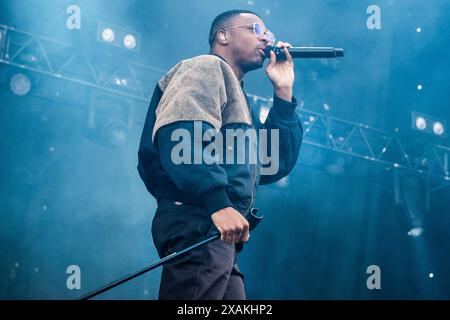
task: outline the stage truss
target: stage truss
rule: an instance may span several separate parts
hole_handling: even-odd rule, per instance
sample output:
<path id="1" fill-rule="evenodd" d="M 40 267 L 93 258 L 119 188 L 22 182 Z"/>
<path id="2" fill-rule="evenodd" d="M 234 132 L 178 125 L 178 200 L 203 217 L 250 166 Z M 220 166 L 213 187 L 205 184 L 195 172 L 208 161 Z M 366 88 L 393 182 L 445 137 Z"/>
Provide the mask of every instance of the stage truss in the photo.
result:
<path id="1" fill-rule="evenodd" d="M 150 101 L 152 87 L 149 83 L 149 77 L 155 79 L 165 74 L 166 70 L 123 59 L 103 59 L 90 56 L 85 50 L 76 46 L 23 31 L 0 24 L 0 63 L 38 74 L 86 86 L 143 102 L 147 105 Z M 411 174 L 428 179 L 430 193 L 450 186 L 449 163 L 450 147 L 426 141 L 419 142 L 396 132 L 390 132 L 331 116 L 299 108 L 297 112 L 303 124 L 304 134 L 303 143 L 315 148 L 319 148 L 383 165 L 388 170 L 397 170 L 405 174 Z M 272 101 L 260 96 L 249 94 L 254 103 L 270 105 Z"/>

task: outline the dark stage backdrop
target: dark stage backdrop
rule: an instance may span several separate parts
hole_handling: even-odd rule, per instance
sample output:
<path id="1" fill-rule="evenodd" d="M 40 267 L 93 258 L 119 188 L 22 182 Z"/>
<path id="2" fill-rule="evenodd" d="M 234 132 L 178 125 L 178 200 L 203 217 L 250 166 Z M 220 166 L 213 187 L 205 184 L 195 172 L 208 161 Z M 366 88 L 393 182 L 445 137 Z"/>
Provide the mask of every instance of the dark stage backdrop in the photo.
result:
<path id="1" fill-rule="evenodd" d="M 137 98 L 139 88 L 129 69 L 114 73 L 123 62 L 132 61 L 143 92 L 148 97 L 161 75 L 180 60 L 208 52 L 207 38 L 211 21 L 220 12 L 237 7 L 257 11 L 278 39 L 300 46 L 343 46 L 347 52 L 343 60 L 296 60 L 294 93 L 299 101 L 299 108 L 397 133 L 419 155 L 426 142 L 449 147 L 448 135 L 440 139 L 411 130 L 411 111 L 417 111 L 450 122 L 449 63 L 449 1 L 388 0 L 372 1 L 307 0 L 303 1 L 244 0 L 220 1 L 176 1 L 37 0 L 33 1 L 0 1 L 0 24 L 73 45 L 73 50 L 83 50 L 104 87 L 59 78 L 47 70 L 46 59 L 62 67 L 71 55 L 63 45 L 48 46 L 48 42 L 30 42 L 30 47 L 17 53 L 18 48 L 28 39 L 8 29 L 13 43 L 7 46 L 0 26 L 0 178 L 0 299 L 72 299 L 158 259 L 149 228 L 157 205 L 147 192 L 136 170 L 138 145 L 148 102 Z M 265 217 L 238 259 L 244 273 L 248 299 L 450 299 L 450 196 L 448 185 L 429 193 L 428 203 L 419 210 L 424 231 L 420 237 L 407 236 L 411 221 L 398 199 L 399 188 L 393 185 L 398 172 L 410 186 L 419 186 L 411 199 L 426 199 L 424 191 L 449 181 L 428 178 L 420 174 L 409 175 L 391 165 L 381 165 L 304 143 L 297 166 L 288 178 L 273 185 L 259 188 L 256 205 Z M 156 299 L 162 270 L 158 269 L 102 295 L 101 299 Z M 139 51 L 131 51 L 97 41 L 98 22 L 139 33 Z M 273 89 L 262 68 L 244 78 L 247 92 L 271 99 Z M 11 79 L 18 72 L 30 78 L 31 91 L 23 96 L 13 95 Z M 81 29 L 70 30 L 66 28 L 67 9 L 72 4 L 80 6 Z M 89 69 L 74 60 L 66 70 L 72 77 L 90 82 Z M 381 274 L 381 290 L 368 290 L 366 281 L 372 275 L 366 271 L 373 265 L 379 266 Z M 369 5 L 378 5 L 381 11 L 381 29 L 368 29 Z M 67 285 L 73 265 L 81 270 L 81 289 L 70 290 Z M 109 136 L 105 125 L 128 123 L 128 131 L 119 129 Z M 429 156 L 415 159 L 424 170 L 436 164 Z M 107 139 L 115 139 L 123 147 L 110 147 Z M 26 82 L 23 78 L 14 85 L 19 90 Z M 15 57 L 3 55 L 8 50 L 16 50 Z M 439 160 L 448 169 L 448 155 Z M 140 70 L 137 64 L 157 68 Z M 14 57 L 18 64 L 5 63 Z"/>

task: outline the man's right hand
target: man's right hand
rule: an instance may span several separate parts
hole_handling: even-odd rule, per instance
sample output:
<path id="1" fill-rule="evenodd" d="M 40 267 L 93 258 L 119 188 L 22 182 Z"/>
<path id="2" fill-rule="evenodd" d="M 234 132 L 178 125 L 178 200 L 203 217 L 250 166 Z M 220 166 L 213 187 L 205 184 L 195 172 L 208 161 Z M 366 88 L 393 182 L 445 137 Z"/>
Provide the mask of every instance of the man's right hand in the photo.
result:
<path id="1" fill-rule="evenodd" d="M 230 244 L 248 241 L 249 239 L 249 223 L 238 211 L 231 207 L 226 207 L 212 214 L 211 217 L 215 226 L 216 226 L 219 231 L 221 235 L 221 240 L 222 240 Z"/>

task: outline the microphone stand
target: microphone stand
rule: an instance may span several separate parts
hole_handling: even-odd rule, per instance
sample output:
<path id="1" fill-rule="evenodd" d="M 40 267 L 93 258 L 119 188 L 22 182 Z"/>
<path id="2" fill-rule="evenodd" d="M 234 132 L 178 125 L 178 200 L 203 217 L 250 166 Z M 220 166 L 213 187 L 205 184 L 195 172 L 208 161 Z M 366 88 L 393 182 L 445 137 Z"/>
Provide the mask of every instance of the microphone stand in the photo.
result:
<path id="1" fill-rule="evenodd" d="M 111 282 L 96 290 L 90 292 L 80 297 L 76 300 L 87 300 L 92 298 L 111 289 L 132 279 L 139 276 L 160 266 L 169 261 L 171 261 L 180 256 L 220 238 L 220 233 L 215 233 L 209 237 L 178 252 L 175 252 L 155 262 L 150 265 L 136 271 L 128 275 Z M 249 230 L 253 230 L 259 223 L 263 218 L 263 216 L 256 216 L 258 209 L 252 208 L 249 215 L 246 215 L 246 219 L 248 220 L 249 224 Z"/>

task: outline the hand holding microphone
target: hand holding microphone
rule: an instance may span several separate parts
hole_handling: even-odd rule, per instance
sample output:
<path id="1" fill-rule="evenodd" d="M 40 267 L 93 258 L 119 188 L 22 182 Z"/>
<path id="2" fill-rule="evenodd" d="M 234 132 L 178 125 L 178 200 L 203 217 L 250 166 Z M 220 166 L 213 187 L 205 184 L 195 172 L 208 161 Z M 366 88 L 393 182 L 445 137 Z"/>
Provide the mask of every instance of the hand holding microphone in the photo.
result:
<path id="1" fill-rule="evenodd" d="M 271 81 L 273 86 L 275 95 L 287 101 L 291 102 L 292 98 L 293 89 L 293 84 L 295 79 L 294 68 L 294 64 L 291 56 L 288 51 L 292 46 L 288 43 L 283 42 L 279 41 L 274 49 L 282 51 L 285 59 L 279 59 L 276 55 L 274 50 L 265 51 L 270 60 L 265 70 L 267 75 Z"/>
<path id="2" fill-rule="evenodd" d="M 266 58 L 270 58 L 270 61 L 266 68 L 266 72 L 274 87 L 275 95 L 288 101 L 291 101 L 293 83 L 295 78 L 293 58 L 327 58 L 344 57 L 344 48 L 324 47 L 292 47 L 292 45 L 286 42 L 279 41 L 274 47 L 274 45 L 266 47 Z"/>

